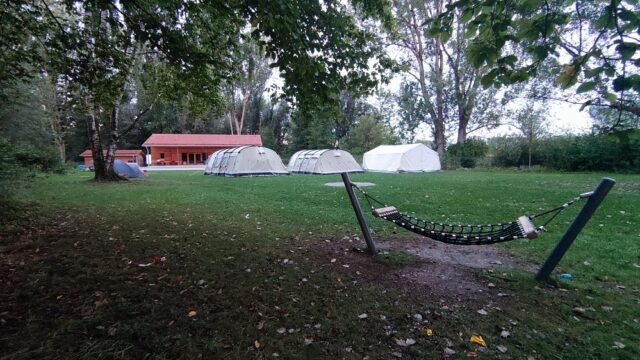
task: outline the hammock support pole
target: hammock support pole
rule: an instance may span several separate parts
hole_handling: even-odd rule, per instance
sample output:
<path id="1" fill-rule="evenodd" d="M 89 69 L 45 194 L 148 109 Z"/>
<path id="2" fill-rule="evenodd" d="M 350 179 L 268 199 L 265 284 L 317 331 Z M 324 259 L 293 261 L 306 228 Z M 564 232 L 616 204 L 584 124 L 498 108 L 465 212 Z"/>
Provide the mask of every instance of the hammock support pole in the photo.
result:
<path id="1" fill-rule="evenodd" d="M 589 197 L 587 201 L 565 233 L 555 248 L 548 257 L 545 262 L 536 275 L 535 280 L 542 281 L 546 280 L 557 265 L 578 235 L 590 219 L 606 196 L 614 185 L 616 180 L 607 177 L 603 177 L 593 192 Z"/>
<path id="2" fill-rule="evenodd" d="M 364 217 L 358 200 L 353 190 L 354 185 L 351 181 L 347 172 L 343 173 L 340 173 L 343 181 L 351 203 L 355 213 L 367 246 L 368 252 L 372 255 L 376 255 L 376 248 L 370 233 L 369 228 Z"/>

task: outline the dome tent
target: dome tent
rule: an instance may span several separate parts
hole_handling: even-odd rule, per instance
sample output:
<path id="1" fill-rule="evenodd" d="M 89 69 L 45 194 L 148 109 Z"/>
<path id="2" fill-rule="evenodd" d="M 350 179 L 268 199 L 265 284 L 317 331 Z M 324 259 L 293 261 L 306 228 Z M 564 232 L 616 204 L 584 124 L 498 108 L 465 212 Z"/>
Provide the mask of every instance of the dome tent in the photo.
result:
<path id="1" fill-rule="evenodd" d="M 130 178 L 140 178 L 145 176 L 144 172 L 140 168 L 137 163 L 128 163 L 121 160 L 114 160 L 113 167 L 114 171 L 119 175 L 123 177 Z"/>
<path id="2" fill-rule="evenodd" d="M 423 144 L 407 144 L 405 145 L 381 145 L 365 153 L 363 159 L 363 167 L 366 171 L 387 172 L 426 172 L 437 171 L 441 169 L 440 160 L 437 153 Z"/>
<path id="3" fill-rule="evenodd" d="M 282 162 L 281 158 L 272 150 L 264 147 L 254 146 L 244 146 L 219 150 L 212 154 L 208 159 L 205 168 L 204 175 L 231 176 L 255 176 L 286 175 L 288 173 Z"/>
<path id="4" fill-rule="evenodd" d="M 290 159 L 288 166 L 288 170 L 293 173 L 320 174 L 334 174 L 348 172 L 363 172 L 362 168 L 355 160 L 351 154 L 345 151 L 337 149 L 334 150 L 324 149 L 322 150 L 302 150 L 295 153 Z"/>

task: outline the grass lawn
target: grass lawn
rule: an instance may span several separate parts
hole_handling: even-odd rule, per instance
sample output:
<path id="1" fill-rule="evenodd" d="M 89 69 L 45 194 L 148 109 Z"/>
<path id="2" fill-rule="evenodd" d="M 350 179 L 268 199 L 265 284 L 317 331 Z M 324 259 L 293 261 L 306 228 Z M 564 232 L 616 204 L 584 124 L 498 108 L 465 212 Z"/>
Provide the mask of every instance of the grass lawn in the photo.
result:
<path id="1" fill-rule="evenodd" d="M 3 219 L 0 235 L 0 357 L 9 359 L 106 358 L 345 358 L 350 359 L 437 358 L 602 359 L 640 359 L 640 176 L 614 175 L 618 183 L 562 261 L 551 284 L 536 284 L 530 270 L 497 266 L 483 269 L 452 267 L 465 276 L 465 281 L 478 284 L 466 293 L 449 293 L 450 287 L 416 282 L 413 274 L 430 271 L 436 264 L 408 253 L 406 244 L 421 244 L 416 236 L 368 216 L 375 240 L 406 245 L 374 260 L 351 248 L 360 245 L 358 227 L 344 189 L 324 186 L 326 182 L 340 181 L 340 176 L 302 176 L 247 178 L 204 177 L 198 172 L 152 172 L 147 179 L 115 184 L 92 184 L 90 172 L 38 178 L 18 193 L 25 205 Z M 366 191 L 399 208 L 433 220 L 455 223 L 495 223 L 554 207 L 584 191 L 591 190 L 604 174 L 451 171 L 431 174 L 356 174 L 352 180 L 377 183 Z M 540 266 L 578 210 L 579 205 L 560 216 L 539 239 L 494 245 L 500 252 L 513 254 L 531 267 Z M 487 347 L 469 342 L 472 335 L 481 335 Z M 455 285 L 461 278 L 442 276 L 442 283 Z M 570 280 L 558 278 L 560 272 L 574 275 Z M 398 345 L 408 338 L 417 342 L 409 346 Z M 160 264 L 153 264 L 155 257 L 166 257 Z"/>

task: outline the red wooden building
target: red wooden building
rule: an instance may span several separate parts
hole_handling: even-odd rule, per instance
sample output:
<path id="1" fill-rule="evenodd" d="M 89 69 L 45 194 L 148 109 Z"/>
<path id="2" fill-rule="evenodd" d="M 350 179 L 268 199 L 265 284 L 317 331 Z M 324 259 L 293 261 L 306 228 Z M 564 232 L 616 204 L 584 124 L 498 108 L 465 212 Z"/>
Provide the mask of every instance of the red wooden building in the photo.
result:
<path id="1" fill-rule="evenodd" d="M 127 162 L 136 163 L 142 167 L 144 159 L 142 150 L 116 150 L 115 159 Z M 84 164 L 88 167 L 92 167 L 93 163 L 92 153 L 90 149 L 88 149 L 79 155 L 84 158 Z M 103 150 L 105 158 L 108 150 Z"/>
<path id="2" fill-rule="evenodd" d="M 217 150 L 246 145 L 262 146 L 261 135 L 235 135 L 213 134 L 153 134 L 141 145 L 146 148 L 147 158 L 146 160 L 148 165 L 185 165 L 204 164 L 208 156 Z"/>

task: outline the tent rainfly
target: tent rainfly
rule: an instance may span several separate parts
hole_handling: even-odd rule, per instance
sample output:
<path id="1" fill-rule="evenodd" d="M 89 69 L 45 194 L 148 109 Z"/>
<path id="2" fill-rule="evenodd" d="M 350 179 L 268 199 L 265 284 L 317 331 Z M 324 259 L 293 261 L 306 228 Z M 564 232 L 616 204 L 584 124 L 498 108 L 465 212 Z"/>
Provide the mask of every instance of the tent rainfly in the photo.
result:
<path id="1" fill-rule="evenodd" d="M 323 150 L 304 150 L 296 152 L 290 159 L 288 166 L 288 170 L 293 173 L 320 174 L 334 174 L 348 172 L 362 172 L 363 170 L 350 153 L 339 149 L 333 150 L 325 149 Z"/>
<path id="2" fill-rule="evenodd" d="M 215 151 L 208 159 L 205 168 L 204 174 L 209 175 L 228 176 L 232 177 L 239 176 L 259 176 L 282 175 L 287 175 L 288 173 L 277 153 L 270 149 L 258 146 L 242 146 L 232 148 Z"/>
<path id="3" fill-rule="evenodd" d="M 114 171 L 119 175 L 123 177 L 130 178 L 140 178 L 145 176 L 144 172 L 140 168 L 137 163 L 128 163 L 121 160 L 114 160 L 113 167 Z"/>
<path id="4" fill-rule="evenodd" d="M 423 144 L 407 144 L 405 145 L 381 145 L 365 153 L 363 159 L 363 167 L 365 171 L 386 172 L 426 172 L 437 171 L 441 169 L 440 160 L 437 153 Z"/>

